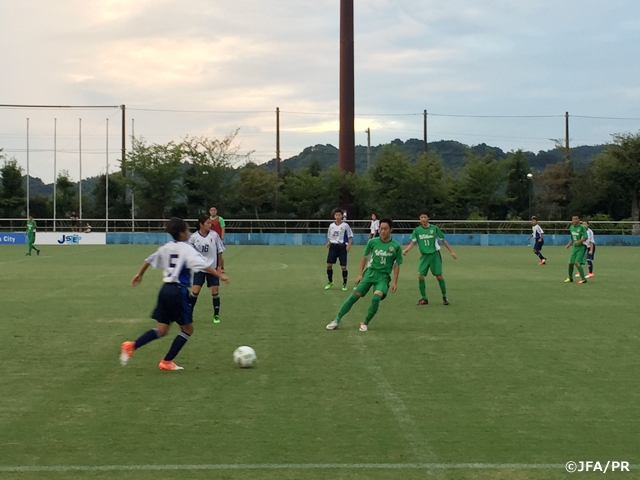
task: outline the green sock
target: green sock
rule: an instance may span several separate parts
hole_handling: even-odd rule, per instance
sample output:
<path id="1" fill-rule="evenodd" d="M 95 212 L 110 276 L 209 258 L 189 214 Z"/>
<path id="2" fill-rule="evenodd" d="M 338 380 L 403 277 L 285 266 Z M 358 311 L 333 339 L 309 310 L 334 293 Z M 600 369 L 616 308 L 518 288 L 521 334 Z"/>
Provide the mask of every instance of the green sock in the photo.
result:
<path id="1" fill-rule="evenodd" d="M 439 284 L 443 299 L 444 298 L 446 298 L 446 284 L 444 279 L 443 277 L 440 281 L 439 279 Z"/>
<path id="2" fill-rule="evenodd" d="M 368 310 L 367 309 L 367 314 L 364 323 L 368 325 L 372 318 L 374 317 L 378 310 L 380 303 L 382 299 L 379 295 L 373 294 L 371 303 Z"/>
<path id="3" fill-rule="evenodd" d="M 573 280 L 573 274 L 574 266 L 573 264 L 569 264 L 568 271 L 569 279 Z"/>
<path id="4" fill-rule="evenodd" d="M 342 317 L 347 314 L 352 307 L 360 298 L 354 294 L 351 294 L 343 303 L 339 310 L 338 314 L 334 320 L 337 323 L 339 323 Z"/>
<path id="5" fill-rule="evenodd" d="M 419 279 L 418 281 L 419 289 L 422 299 L 427 300 L 426 291 L 426 284 L 424 279 Z"/>
<path id="6" fill-rule="evenodd" d="M 585 280 L 584 270 L 582 266 L 583 265 L 578 265 L 577 268 L 578 271 L 582 280 Z"/>

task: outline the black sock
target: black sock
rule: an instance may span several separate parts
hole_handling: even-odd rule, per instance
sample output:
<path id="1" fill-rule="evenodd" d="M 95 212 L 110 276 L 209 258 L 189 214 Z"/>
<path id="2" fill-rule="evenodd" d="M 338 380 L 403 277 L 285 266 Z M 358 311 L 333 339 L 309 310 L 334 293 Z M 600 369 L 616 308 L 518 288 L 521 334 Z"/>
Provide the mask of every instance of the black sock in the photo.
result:
<path id="1" fill-rule="evenodd" d="M 216 295 L 212 295 L 213 302 L 214 314 L 216 316 L 218 316 L 220 311 L 220 298 L 219 294 L 214 294 Z"/>
<path id="2" fill-rule="evenodd" d="M 589 260 L 587 261 L 588 265 L 589 273 L 593 273 L 593 261 Z"/>
<path id="3" fill-rule="evenodd" d="M 333 272 L 332 268 L 327 268 L 327 274 L 329 283 L 332 283 L 333 281 Z"/>
<path id="4" fill-rule="evenodd" d="M 137 349 L 156 339 L 160 338 L 160 332 L 155 328 L 142 334 L 135 342 L 135 349 Z"/>
<path id="5" fill-rule="evenodd" d="M 347 285 L 348 274 L 348 270 L 344 269 L 346 270 L 342 270 L 343 284 Z"/>
<path id="6" fill-rule="evenodd" d="M 193 308 L 194 308 L 198 298 L 198 294 L 194 294 L 193 292 L 190 292 L 189 297 L 189 302 L 192 307 Z"/>
<path id="7" fill-rule="evenodd" d="M 177 356 L 179 352 L 186 343 L 189 340 L 190 336 L 184 332 L 177 335 L 172 344 L 168 353 L 164 358 L 165 361 L 171 361 Z"/>

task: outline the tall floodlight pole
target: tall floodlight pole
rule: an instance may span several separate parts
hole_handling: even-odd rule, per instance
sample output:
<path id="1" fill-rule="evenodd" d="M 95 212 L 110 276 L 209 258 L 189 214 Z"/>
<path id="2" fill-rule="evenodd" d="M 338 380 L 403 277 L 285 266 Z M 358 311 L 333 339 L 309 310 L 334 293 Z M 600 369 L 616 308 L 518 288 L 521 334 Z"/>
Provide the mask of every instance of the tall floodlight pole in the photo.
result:
<path id="1" fill-rule="evenodd" d="M 135 232 L 135 192 L 132 184 L 131 197 L 131 208 L 132 228 L 132 232 Z M 135 121 L 132 117 L 131 124 L 131 153 L 134 154 L 135 142 L 135 136 L 134 131 Z M 134 169 L 131 172 L 131 180 L 133 183 L 134 175 Z"/>
<path id="2" fill-rule="evenodd" d="M 339 117 L 340 121 L 339 140 L 339 169 L 348 172 L 355 173 L 355 142 L 354 119 L 354 0 L 341 0 L 340 5 L 340 109 Z"/>
<path id="3" fill-rule="evenodd" d="M 30 151 L 29 144 L 29 118 L 27 118 L 27 125 L 26 148 L 26 164 L 27 186 L 26 188 L 27 192 L 27 200 L 26 202 L 27 218 L 30 214 L 30 188 L 29 155 Z"/>
<path id="4" fill-rule="evenodd" d="M 109 190 L 109 120 L 107 117 L 106 122 L 106 162 L 105 185 L 105 232 L 108 232 L 109 210 L 109 196 L 108 198 Z"/>
<path id="5" fill-rule="evenodd" d="M 54 168 L 53 191 L 53 231 L 56 232 L 56 220 L 57 198 L 57 118 L 54 118 Z"/>
<path id="6" fill-rule="evenodd" d="M 81 221 L 83 217 L 82 200 L 82 120 L 80 117 L 79 122 L 79 212 L 78 214 Z"/>

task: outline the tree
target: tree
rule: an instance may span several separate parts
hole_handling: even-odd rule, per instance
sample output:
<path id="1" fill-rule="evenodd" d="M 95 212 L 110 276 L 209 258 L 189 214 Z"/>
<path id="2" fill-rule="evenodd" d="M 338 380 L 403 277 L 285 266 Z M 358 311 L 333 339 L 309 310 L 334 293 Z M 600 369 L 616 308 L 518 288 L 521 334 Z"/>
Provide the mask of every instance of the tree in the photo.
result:
<path id="1" fill-rule="evenodd" d="M 131 218 L 131 203 L 127 200 L 126 193 L 127 181 L 121 172 L 109 174 L 109 181 L 108 185 L 109 189 L 108 195 L 109 205 L 109 218 L 124 219 Z M 106 175 L 99 175 L 97 182 L 92 190 L 92 194 L 94 199 L 92 208 L 87 209 L 85 217 L 104 218 L 106 211 Z"/>
<path id="2" fill-rule="evenodd" d="M 131 172 L 129 179 L 133 186 L 139 217 L 144 218 L 166 218 L 176 198 L 182 175 L 182 159 L 183 151 L 180 145 L 173 142 L 163 145 L 155 144 L 147 145 L 143 139 L 139 140 L 134 139 L 134 146 L 124 162 L 124 169 Z"/>
<path id="3" fill-rule="evenodd" d="M 62 170 L 58 175 L 56 182 L 56 186 L 57 190 L 56 195 L 56 214 L 58 218 L 68 216 L 70 215 L 71 211 L 76 210 L 75 204 L 76 202 L 76 190 L 75 185 L 70 176 L 68 171 Z"/>
<path id="4" fill-rule="evenodd" d="M 510 215 L 522 218 L 528 217 L 533 214 L 529 209 L 530 198 L 533 189 L 532 180 L 526 177 L 530 172 L 530 167 L 528 159 L 521 149 L 509 155 L 506 160 L 506 167 L 507 171 L 506 178 L 506 189 L 505 193 L 508 201 L 508 208 Z"/>
<path id="5" fill-rule="evenodd" d="M 631 219 L 638 223 L 640 214 L 639 202 L 640 188 L 640 133 L 635 134 L 613 134 L 614 143 L 606 148 L 603 154 L 603 172 L 607 178 L 616 182 L 620 187 L 629 197 L 630 201 Z M 634 234 L 638 234 L 639 227 L 636 224 Z"/>
<path id="6" fill-rule="evenodd" d="M 295 215 L 299 218 L 307 219 L 319 216 L 325 201 L 324 197 L 323 180 L 321 176 L 315 176 L 309 167 L 293 172 L 288 172 L 283 177 L 283 199 L 293 207 Z"/>
<path id="7" fill-rule="evenodd" d="M 240 162 L 248 161 L 250 153 L 244 154 L 238 153 L 240 147 L 233 144 L 239 130 L 237 129 L 221 140 L 199 137 L 193 137 L 185 139 L 180 146 L 184 158 L 191 165 L 184 171 L 184 188 L 189 214 L 197 216 L 206 211 L 213 205 L 223 208 L 226 200 L 233 191 L 234 172 L 232 167 Z"/>
<path id="8" fill-rule="evenodd" d="M 16 218 L 22 216 L 22 212 L 26 204 L 26 198 L 22 178 L 22 169 L 15 159 L 4 160 L 4 165 L 0 170 L 0 174 L 2 178 L 2 187 L 0 190 L 0 207 L 2 210 L 2 216 L 6 218 Z"/>
<path id="9" fill-rule="evenodd" d="M 382 215 L 397 217 L 401 216 L 412 210 L 411 199 L 406 190 L 411 180 L 411 170 L 408 155 L 401 153 L 396 146 L 384 146 L 374 165 L 370 170 L 370 176 L 373 183 L 371 206 Z"/>
<path id="10" fill-rule="evenodd" d="M 502 191 L 506 179 L 503 165 L 490 157 L 481 157 L 468 153 L 467 163 L 462 172 L 462 182 L 464 189 L 464 198 L 466 202 L 468 211 L 484 218 L 504 218 L 505 212 L 504 208 L 506 201 Z"/>
<path id="11" fill-rule="evenodd" d="M 571 187 L 577 175 L 570 162 L 562 162 L 554 165 L 548 165 L 544 170 L 539 177 L 539 184 L 543 193 L 540 202 L 541 208 L 549 219 L 566 219 L 568 212 L 568 208 L 571 203 Z"/>
<path id="12" fill-rule="evenodd" d="M 251 162 L 240 169 L 239 177 L 237 181 L 237 185 L 239 196 L 243 206 L 251 208 L 254 212 L 257 220 L 259 217 L 259 210 L 266 202 L 275 197 L 276 190 L 279 188 L 280 180 L 274 172 L 267 171 Z"/>

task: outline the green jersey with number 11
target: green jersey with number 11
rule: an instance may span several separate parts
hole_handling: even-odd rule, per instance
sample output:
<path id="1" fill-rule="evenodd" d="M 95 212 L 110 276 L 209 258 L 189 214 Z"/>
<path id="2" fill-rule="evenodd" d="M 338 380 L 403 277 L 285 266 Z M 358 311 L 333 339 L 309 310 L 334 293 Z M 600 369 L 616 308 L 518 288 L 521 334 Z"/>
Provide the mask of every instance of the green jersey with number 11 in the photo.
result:
<path id="1" fill-rule="evenodd" d="M 436 239 L 445 239 L 444 235 L 440 229 L 435 225 L 429 224 L 426 228 L 421 225 L 415 228 L 411 235 L 410 240 L 416 243 L 422 255 L 431 254 L 436 252 L 441 249 Z"/>
<path id="2" fill-rule="evenodd" d="M 370 256 L 366 268 L 366 272 L 379 273 L 390 275 L 393 270 L 394 264 L 403 264 L 402 248 L 400 244 L 392 238 L 387 242 L 383 242 L 379 237 L 375 237 L 369 240 L 364 250 L 364 256 Z"/>

